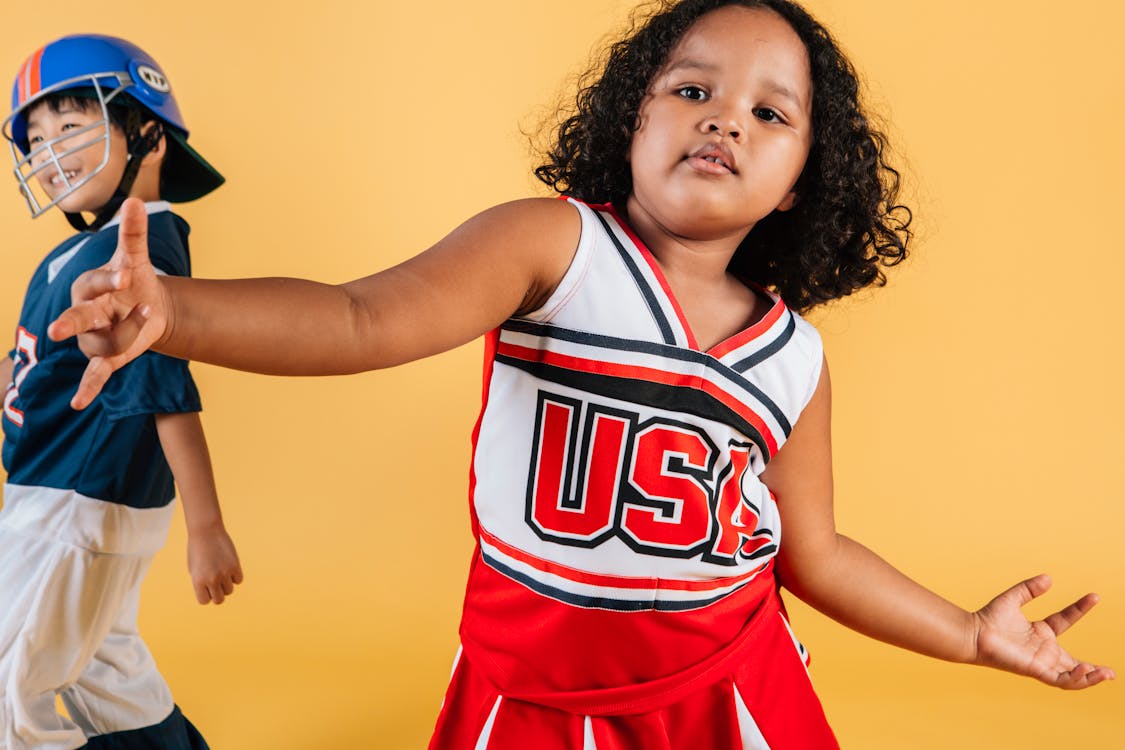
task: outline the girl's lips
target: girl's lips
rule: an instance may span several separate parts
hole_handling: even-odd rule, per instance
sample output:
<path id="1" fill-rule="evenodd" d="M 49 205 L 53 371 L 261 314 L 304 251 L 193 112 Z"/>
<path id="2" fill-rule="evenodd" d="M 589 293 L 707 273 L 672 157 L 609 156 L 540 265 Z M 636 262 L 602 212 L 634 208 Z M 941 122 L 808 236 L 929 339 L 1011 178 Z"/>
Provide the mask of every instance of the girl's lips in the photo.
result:
<path id="1" fill-rule="evenodd" d="M 724 175 L 733 174 L 733 171 L 720 161 L 694 156 L 690 156 L 687 160 L 688 164 L 696 170 L 708 174 Z"/>
<path id="2" fill-rule="evenodd" d="M 737 172 L 731 152 L 724 144 L 715 144 L 711 143 L 704 146 L 689 154 L 687 158 L 689 165 L 701 172 L 712 174 L 733 174 Z"/>

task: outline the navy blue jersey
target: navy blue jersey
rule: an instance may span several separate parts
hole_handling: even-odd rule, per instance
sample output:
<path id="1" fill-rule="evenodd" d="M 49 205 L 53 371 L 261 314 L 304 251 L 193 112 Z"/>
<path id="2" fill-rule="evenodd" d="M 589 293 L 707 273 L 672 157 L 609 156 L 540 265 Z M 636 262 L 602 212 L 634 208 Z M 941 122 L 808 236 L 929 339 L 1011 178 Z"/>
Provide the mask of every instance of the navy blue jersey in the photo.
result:
<path id="1" fill-rule="evenodd" d="M 118 230 L 116 222 L 95 233 L 84 232 L 69 238 L 49 254 L 34 273 L 25 298 L 12 355 L 15 360 L 12 384 L 5 396 L 3 414 L 3 463 L 11 484 L 73 490 L 85 496 L 139 508 L 163 506 L 174 497 L 173 479 L 156 434 L 154 414 L 200 411 L 200 399 L 186 361 L 151 352 L 126 365 L 109 380 L 101 394 L 82 412 L 68 406 L 88 361 L 73 339 L 52 343 L 45 334 L 48 324 L 71 305 L 70 288 L 77 275 L 107 263 L 116 248 Z M 150 254 L 155 268 L 168 275 L 189 276 L 188 225 L 162 202 L 148 204 Z"/>

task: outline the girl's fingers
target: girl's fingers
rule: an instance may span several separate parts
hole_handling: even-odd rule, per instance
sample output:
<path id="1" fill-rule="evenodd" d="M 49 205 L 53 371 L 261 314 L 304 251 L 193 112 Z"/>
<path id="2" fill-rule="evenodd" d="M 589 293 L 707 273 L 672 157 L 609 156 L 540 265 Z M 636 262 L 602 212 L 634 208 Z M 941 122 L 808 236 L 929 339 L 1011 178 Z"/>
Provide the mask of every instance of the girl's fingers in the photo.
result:
<path id="1" fill-rule="evenodd" d="M 1061 673 L 1055 681 L 1056 685 L 1065 689 L 1084 689 L 1110 679 L 1115 679 L 1116 675 L 1112 669 L 1102 666 L 1096 666 L 1086 663 L 1082 663 L 1068 672 Z"/>
<path id="2" fill-rule="evenodd" d="M 126 350 L 120 354 L 110 357 L 92 356 L 84 372 L 78 388 L 71 401 L 71 407 L 78 411 L 86 408 L 100 392 L 114 371 L 141 355 L 151 344 L 153 337 L 144 335 L 144 318 L 136 313 L 117 323 L 118 336 L 134 335 L 132 341 Z"/>
<path id="3" fill-rule="evenodd" d="M 93 357 L 89 361 L 81 379 L 79 386 L 70 403 L 71 408 L 79 411 L 87 407 L 101 391 L 114 369 L 107 358 L 101 357 Z"/>
<path id="4" fill-rule="evenodd" d="M 130 270 L 148 262 L 147 217 L 143 202 L 131 197 L 122 206 L 117 251 L 113 260 L 106 266 L 83 273 L 74 282 L 71 289 L 72 306 L 61 314 L 48 328 L 48 337 L 55 341 L 60 341 L 85 332 L 100 330 L 110 323 L 102 306 L 93 303 L 102 296 L 128 287 L 131 281 Z"/>
<path id="5" fill-rule="evenodd" d="M 1013 586 L 996 597 L 992 602 L 1014 597 L 1018 606 L 1022 607 L 1048 590 L 1051 585 L 1050 576 L 1042 574 L 1022 581 Z"/>
<path id="6" fill-rule="evenodd" d="M 110 320 L 98 298 L 103 292 L 93 293 L 97 289 L 102 289 L 104 285 L 113 283 L 110 277 L 118 277 L 119 274 L 97 269 L 82 275 L 75 283 L 75 290 L 80 283 L 88 283 L 87 291 L 72 293 L 72 306 L 59 315 L 49 326 L 47 330 L 48 337 L 53 341 L 61 341 L 76 335 L 105 328 L 109 324 Z M 104 292 L 112 291 L 115 287 L 109 286 Z"/>
<path id="7" fill-rule="evenodd" d="M 147 212 L 142 201 L 136 198 L 130 198 L 125 201 L 121 208 L 117 250 L 122 256 L 125 266 L 131 268 L 148 261 L 147 224 Z"/>
<path id="8" fill-rule="evenodd" d="M 1052 630 L 1056 636 L 1060 635 L 1080 619 L 1096 605 L 1099 600 L 1096 594 L 1090 593 L 1081 598 L 1062 610 L 1046 617 L 1044 621 Z"/>

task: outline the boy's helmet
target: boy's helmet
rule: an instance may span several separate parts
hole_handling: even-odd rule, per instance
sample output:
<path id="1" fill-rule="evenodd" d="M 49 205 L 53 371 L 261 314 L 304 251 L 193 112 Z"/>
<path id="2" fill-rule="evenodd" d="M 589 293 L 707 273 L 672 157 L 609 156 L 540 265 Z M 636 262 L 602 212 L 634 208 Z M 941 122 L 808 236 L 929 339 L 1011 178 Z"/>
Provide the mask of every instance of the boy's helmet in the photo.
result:
<path id="1" fill-rule="evenodd" d="M 65 154 L 54 151 L 55 141 L 38 144 L 33 151 L 29 146 L 27 132 L 27 110 L 48 95 L 64 92 L 76 96 L 92 98 L 99 103 L 104 121 L 67 134 L 68 148 L 79 150 L 104 138 L 105 156 L 97 172 L 107 163 L 109 152 L 108 103 L 120 104 L 147 111 L 160 123 L 167 145 L 161 188 L 162 198 L 174 202 L 186 202 L 200 197 L 220 186 L 225 179 L 187 143 L 188 132 L 167 78 L 153 58 L 134 44 L 122 39 L 103 35 L 83 34 L 64 37 L 45 45 L 30 56 L 21 67 L 14 83 L 12 94 L 12 111 L 3 124 L 3 134 L 9 140 L 17 178 L 34 216 L 38 216 L 85 183 L 93 174 L 86 175 L 55 198 L 43 204 L 35 196 L 29 181 L 38 169 L 31 167 L 31 155 L 45 156 L 48 161 L 37 168 L 42 170 Z M 140 133 L 128 133 L 131 168 L 127 172 L 129 184 L 141 158 L 153 145 L 160 132 L 146 143 L 140 139 Z M 98 131 L 75 147 L 71 147 L 86 130 Z M 123 178 L 119 191 L 122 201 L 130 187 Z"/>

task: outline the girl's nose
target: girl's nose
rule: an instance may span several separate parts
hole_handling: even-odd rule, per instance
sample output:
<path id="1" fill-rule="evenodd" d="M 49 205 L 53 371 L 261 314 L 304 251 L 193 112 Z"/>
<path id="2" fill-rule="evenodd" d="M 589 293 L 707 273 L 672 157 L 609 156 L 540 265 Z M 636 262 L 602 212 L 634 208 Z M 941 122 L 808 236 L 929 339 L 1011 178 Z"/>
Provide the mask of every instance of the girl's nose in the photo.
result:
<path id="1" fill-rule="evenodd" d="M 736 141 L 740 140 L 744 130 L 739 119 L 726 112 L 716 112 L 704 120 L 704 127 L 707 133 L 718 133 L 731 139 Z"/>

